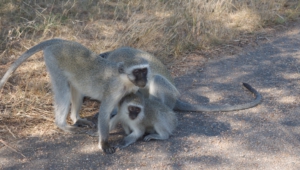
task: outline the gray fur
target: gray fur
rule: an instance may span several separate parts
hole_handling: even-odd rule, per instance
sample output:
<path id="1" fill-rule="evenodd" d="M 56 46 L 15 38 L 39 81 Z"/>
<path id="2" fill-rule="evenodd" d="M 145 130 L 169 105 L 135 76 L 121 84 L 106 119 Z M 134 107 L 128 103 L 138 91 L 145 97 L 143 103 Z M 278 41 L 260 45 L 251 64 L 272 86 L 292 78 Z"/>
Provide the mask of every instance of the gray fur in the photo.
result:
<path id="1" fill-rule="evenodd" d="M 152 139 L 161 140 L 168 139 L 176 127 L 178 123 L 177 117 L 175 112 L 174 112 L 168 107 L 162 103 L 158 101 L 146 98 L 139 92 L 135 94 L 130 94 L 124 97 L 121 101 L 119 105 L 118 114 L 111 119 L 110 124 L 110 129 L 113 129 L 117 123 L 121 123 L 121 124 L 127 135 L 122 142 L 118 147 L 123 148 L 133 143 L 143 136 L 146 133 L 151 133 L 144 137 L 144 141 L 148 141 Z M 130 119 L 128 115 L 129 115 L 128 106 L 136 106 L 142 109 L 138 116 L 134 120 Z"/>
<path id="2" fill-rule="evenodd" d="M 154 56 L 146 52 L 136 49 L 128 47 L 123 47 L 99 55 L 106 58 L 111 61 L 118 62 L 126 61 L 127 62 L 141 58 L 146 59 L 149 63 L 151 74 L 149 80 L 149 85 L 145 88 L 139 90 L 147 97 L 160 101 L 172 109 L 182 111 L 229 111 L 240 110 L 250 108 L 255 106 L 262 102 L 262 95 L 247 83 L 243 83 L 244 87 L 248 90 L 255 95 L 255 99 L 249 103 L 238 105 L 215 106 L 197 105 L 193 105 L 189 103 L 185 102 L 179 100 L 180 94 L 175 86 L 174 81 L 170 73 L 160 60 L 159 60 Z"/>
<path id="3" fill-rule="evenodd" d="M 75 42 L 58 39 L 53 39 L 42 42 L 28 50 L 17 59 L 8 70 L 0 82 L 0 88 L 2 88 L 9 77 L 18 67 L 22 63 L 32 55 L 39 51 L 43 50 L 45 62 L 50 75 L 54 94 L 55 120 L 56 125 L 61 129 L 68 132 L 81 132 L 82 130 L 75 126 L 68 125 L 66 121 L 70 105 L 71 102 L 71 113 L 70 117 L 75 125 L 82 124 L 93 126 L 92 122 L 80 118 L 79 113 L 82 103 L 83 96 L 88 96 L 102 102 L 99 112 L 98 121 L 99 143 L 99 148 L 107 153 L 111 153 L 115 152 L 115 148 L 110 146 L 108 142 L 110 114 L 123 96 L 129 93 L 136 92 L 139 88 L 133 82 L 135 78 L 132 74 L 132 68 L 136 68 L 140 67 L 134 63 L 111 62 L 99 56 L 82 45 Z M 148 61 L 141 59 L 137 59 L 138 63 L 148 68 Z"/>

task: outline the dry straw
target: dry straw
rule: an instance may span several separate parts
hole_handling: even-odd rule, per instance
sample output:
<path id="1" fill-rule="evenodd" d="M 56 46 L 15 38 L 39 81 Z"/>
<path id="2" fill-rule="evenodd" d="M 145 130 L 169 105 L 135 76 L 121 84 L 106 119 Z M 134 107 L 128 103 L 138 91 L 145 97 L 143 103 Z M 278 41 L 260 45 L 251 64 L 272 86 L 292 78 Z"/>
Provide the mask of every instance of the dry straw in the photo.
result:
<path id="1" fill-rule="evenodd" d="M 163 0 L 146 1 L 142 0 L 108 0 L 104 1 L 90 0 L 36 0 L 1 0 L 0 7 L 0 77 L 17 57 L 27 49 L 43 40 L 58 37 L 79 42 L 98 53 L 106 51 L 122 46 L 130 46 L 151 52 L 163 60 L 181 57 L 187 52 L 212 50 L 217 46 L 239 40 L 245 35 L 254 35 L 265 27 L 284 23 L 299 17 L 299 0 L 183 0 L 179 1 Z M 50 84 L 41 53 L 39 53 L 23 64 L 9 80 L 5 86 L 0 92 L 0 135 L 2 139 L 12 139 L 29 135 L 49 135 L 60 131 L 54 127 L 54 118 L 52 106 L 52 96 Z M 84 116 L 93 114 L 97 111 L 99 103 L 87 100 L 82 112 Z"/>

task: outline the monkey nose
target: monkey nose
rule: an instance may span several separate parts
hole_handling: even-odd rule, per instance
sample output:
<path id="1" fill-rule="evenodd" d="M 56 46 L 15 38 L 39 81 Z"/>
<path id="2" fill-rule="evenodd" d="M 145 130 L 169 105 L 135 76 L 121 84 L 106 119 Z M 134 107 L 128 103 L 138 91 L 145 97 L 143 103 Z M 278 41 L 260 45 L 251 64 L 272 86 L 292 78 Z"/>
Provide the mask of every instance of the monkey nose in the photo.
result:
<path id="1" fill-rule="evenodd" d="M 147 83 L 143 81 L 144 82 L 139 82 L 137 85 L 142 88 L 146 86 Z"/>

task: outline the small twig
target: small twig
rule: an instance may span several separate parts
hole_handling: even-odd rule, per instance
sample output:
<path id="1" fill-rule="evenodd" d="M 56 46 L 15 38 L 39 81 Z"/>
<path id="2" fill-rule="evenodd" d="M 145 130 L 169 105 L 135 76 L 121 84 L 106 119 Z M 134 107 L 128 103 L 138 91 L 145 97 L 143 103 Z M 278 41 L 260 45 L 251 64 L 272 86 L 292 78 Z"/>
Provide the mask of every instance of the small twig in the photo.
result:
<path id="1" fill-rule="evenodd" d="M 15 152 L 18 153 L 25 158 L 28 158 L 26 156 L 12 147 L 7 144 L 6 142 L 1 139 L 0 138 L 0 142 L 5 145 L 5 146 L 9 148 Z"/>
<path id="2" fill-rule="evenodd" d="M 1 58 L 5 53 L 7 50 L 4 50 L 0 55 Z"/>
<path id="3" fill-rule="evenodd" d="M 285 18 L 278 14 L 276 14 L 278 17 L 285 21 Z"/>
<path id="4" fill-rule="evenodd" d="M 11 135 L 16 139 L 16 137 L 12 132 L 7 126 L 6 124 L 5 126 Z"/>

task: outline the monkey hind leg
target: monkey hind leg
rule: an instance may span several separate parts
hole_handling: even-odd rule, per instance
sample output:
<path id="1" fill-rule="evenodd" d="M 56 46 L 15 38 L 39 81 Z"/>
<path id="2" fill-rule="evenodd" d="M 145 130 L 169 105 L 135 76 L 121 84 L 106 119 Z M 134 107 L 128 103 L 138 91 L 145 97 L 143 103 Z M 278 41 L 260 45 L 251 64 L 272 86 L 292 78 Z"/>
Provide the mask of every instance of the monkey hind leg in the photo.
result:
<path id="1" fill-rule="evenodd" d="M 70 83 L 71 97 L 71 112 L 70 117 L 74 124 L 72 125 L 78 127 L 83 127 L 88 126 L 93 128 L 96 125 L 93 122 L 86 119 L 81 118 L 79 115 L 80 110 L 82 105 L 83 99 L 83 95 L 74 87 Z"/>
<path id="2" fill-rule="evenodd" d="M 168 139 L 170 134 L 164 125 L 157 125 L 153 128 L 155 129 L 155 133 L 151 133 L 147 135 L 144 137 L 144 141 L 150 141 L 151 139 L 160 140 L 164 140 Z M 161 123 L 163 123 L 162 121 Z"/>
<path id="3" fill-rule="evenodd" d="M 54 94 L 55 122 L 56 125 L 61 129 L 67 132 L 76 133 L 81 133 L 80 128 L 73 126 L 68 125 L 66 119 L 68 115 L 69 111 L 70 103 L 70 96 L 71 98 L 70 90 L 67 78 L 68 77 L 64 76 L 63 71 L 59 68 L 57 63 L 51 52 L 45 50 L 44 55 L 45 60 L 47 68 L 51 78 L 52 90 Z"/>
<path id="4" fill-rule="evenodd" d="M 77 119 L 77 121 L 75 124 L 76 126 L 72 125 L 68 125 L 66 120 L 69 112 L 70 104 L 70 96 L 71 98 L 70 90 L 66 77 L 61 76 L 54 75 L 59 73 L 53 73 L 57 71 L 53 71 L 49 74 L 51 74 L 53 93 L 54 91 L 54 97 L 55 117 L 55 122 L 58 127 L 63 130 L 70 133 L 82 133 L 84 132 L 81 128 L 77 127 L 77 123 L 81 119 Z"/>

